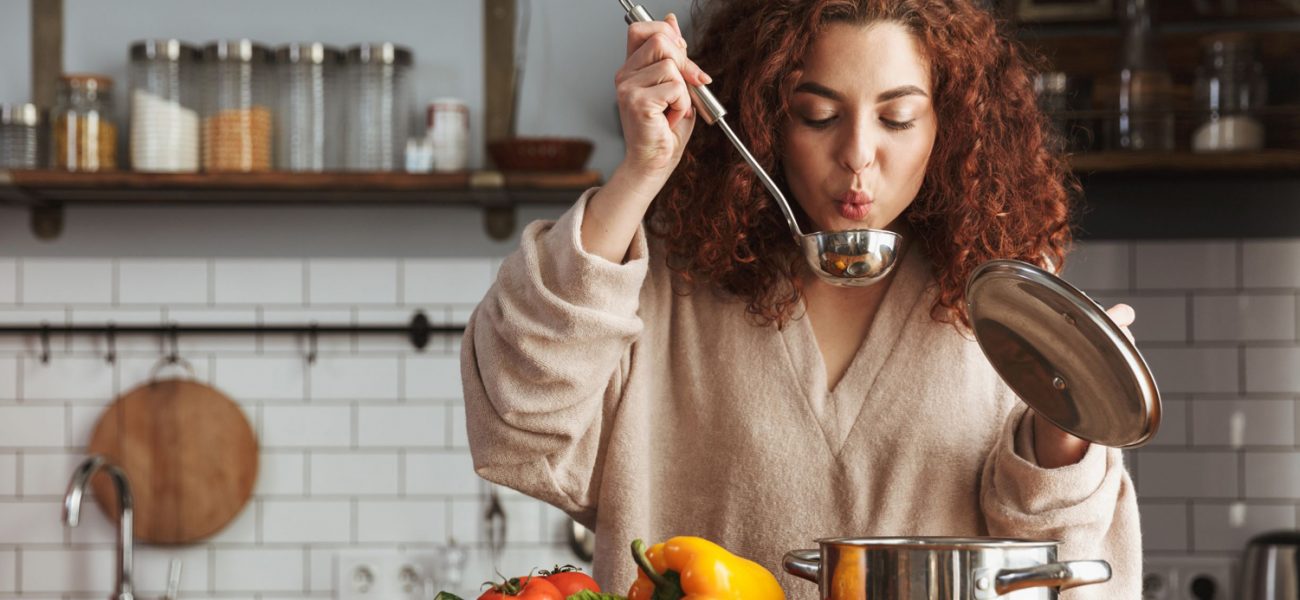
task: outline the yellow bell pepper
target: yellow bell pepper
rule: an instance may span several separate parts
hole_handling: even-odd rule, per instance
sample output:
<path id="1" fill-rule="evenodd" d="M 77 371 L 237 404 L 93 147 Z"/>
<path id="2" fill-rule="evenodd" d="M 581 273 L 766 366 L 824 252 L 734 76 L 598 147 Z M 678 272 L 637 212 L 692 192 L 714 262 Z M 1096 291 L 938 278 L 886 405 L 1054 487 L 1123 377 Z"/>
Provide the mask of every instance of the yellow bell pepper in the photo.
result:
<path id="1" fill-rule="evenodd" d="M 628 593 L 628 600 L 781 600 L 785 598 L 784 592 L 772 573 L 757 563 L 734 555 L 715 543 L 698 537 L 678 536 L 651 547 L 647 553 L 643 540 L 637 540 L 632 543 L 632 555 L 639 568 L 637 578 Z"/>

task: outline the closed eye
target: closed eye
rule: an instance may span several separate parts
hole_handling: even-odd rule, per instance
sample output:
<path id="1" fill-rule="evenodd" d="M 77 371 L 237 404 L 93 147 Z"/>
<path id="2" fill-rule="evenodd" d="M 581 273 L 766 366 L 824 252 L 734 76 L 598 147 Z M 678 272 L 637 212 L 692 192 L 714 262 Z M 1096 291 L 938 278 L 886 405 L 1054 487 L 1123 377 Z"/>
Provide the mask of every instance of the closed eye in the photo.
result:
<path id="1" fill-rule="evenodd" d="M 915 126 L 915 120 L 905 121 L 898 121 L 882 118 L 881 121 L 888 129 L 900 131 L 910 129 Z"/>

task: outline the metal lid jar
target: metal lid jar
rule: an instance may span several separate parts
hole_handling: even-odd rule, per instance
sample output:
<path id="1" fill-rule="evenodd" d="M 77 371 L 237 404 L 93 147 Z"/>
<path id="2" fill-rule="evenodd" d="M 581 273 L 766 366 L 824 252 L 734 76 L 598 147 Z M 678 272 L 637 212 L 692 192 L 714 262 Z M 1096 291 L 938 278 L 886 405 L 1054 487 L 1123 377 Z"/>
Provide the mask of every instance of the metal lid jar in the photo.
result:
<path id="1" fill-rule="evenodd" d="M 136 41 L 130 47 L 130 87 L 129 98 L 130 128 L 129 137 L 131 165 L 134 170 L 148 172 L 197 172 L 199 168 L 199 114 L 200 98 L 196 71 L 199 55 L 198 48 L 174 39 Z"/>
<path id="2" fill-rule="evenodd" d="M 355 45 L 347 50 L 345 62 L 348 103 L 346 122 L 346 142 L 345 162 L 347 169 L 365 171 L 394 171 L 404 168 L 404 150 L 408 135 L 412 132 L 411 118 L 412 106 L 409 72 L 413 64 L 413 55 L 409 49 L 389 43 Z"/>
<path id="3" fill-rule="evenodd" d="M 42 142 L 42 127 L 43 121 L 41 112 L 34 104 L 0 104 L 0 169 L 37 169 L 41 167 L 43 153 Z"/>
<path id="4" fill-rule="evenodd" d="M 1199 124 L 1193 135 L 1193 149 L 1198 152 L 1262 150 L 1265 141 L 1264 128 L 1257 115 L 1266 102 L 1267 82 L 1261 65 L 1257 60 L 1254 40 L 1246 33 L 1231 32 L 1212 35 L 1202 39 L 1203 63 L 1197 67 L 1194 89 Z"/>
<path id="5" fill-rule="evenodd" d="M 271 74 L 271 54 L 265 46 L 245 39 L 213 42 L 204 47 L 202 62 L 203 97 L 202 154 L 204 170 L 211 172 L 262 172 L 272 170 L 273 109 L 274 101 Z"/>
<path id="6" fill-rule="evenodd" d="M 51 164 L 54 169 L 73 171 L 104 171 L 117 169 L 117 126 L 113 118 L 111 96 L 113 80 L 105 76 L 89 74 L 64 75 L 59 81 L 56 104 L 51 113 Z"/>
<path id="7" fill-rule="evenodd" d="M 339 169 L 342 164 L 342 133 L 339 71 L 342 65 L 342 53 L 335 48 L 318 43 L 290 43 L 278 48 L 275 55 L 275 68 L 279 85 L 279 109 L 277 123 L 276 142 L 277 166 L 280 170 L 316 172 Z"/>

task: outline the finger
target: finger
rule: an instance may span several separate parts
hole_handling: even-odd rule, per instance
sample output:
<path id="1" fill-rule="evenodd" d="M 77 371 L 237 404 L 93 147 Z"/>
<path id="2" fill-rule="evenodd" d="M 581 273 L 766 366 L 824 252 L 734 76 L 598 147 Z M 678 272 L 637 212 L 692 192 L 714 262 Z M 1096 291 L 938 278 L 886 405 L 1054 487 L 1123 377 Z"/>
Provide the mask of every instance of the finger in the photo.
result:
<path id="1" fill-rule="evenodd" d="M 660 32 L 651 36 L 627 58 L 623 66 L 624 71 L 635 71 L 654 64 L 666 58 L 671 58 L 677 63 L 680 69 L 685 70 L 690 61 L 684 50 L 673 41 L 672 34 Z"/>
<path id="2" fill-rule="evenodd" d="M 670 12 L 664 21 L 669 24 L 677 35 L 683 42 L 685 45 L 685 39 L 682 34 L 677 16 L 673 13 Z"/>
<path id="3" fill-rule="evenodd" d="M 662 34 L 672 41 L 673 45 L 681 48 L 685 48 L 685 41 L 673 26 L 662 21 L 654 21 L 650 22 L 635 22 L 629 26 L 627 38 L 627 56 L 629 57 L 650 38 L 657 34 Z"/>
<path id="4" fill-rule="evenodd" d="M 1112 320 L 1118 325 L 1122 327 L 1126 327 L 1132 324 L 1135 320 L 1136 315 L 1134 310 L 1131 306 L 1124 304 L 1118 304 L 1113 306 L 1106 311 Z"/>
<path id="5" fill-rule="evenodd" d="M 691 100 L 684 81 L 670 61 L 664 61 L 659 67 L 646 69 L 628 84 L 640 89 L 636 99 L 636 106 L 643 111 L 643 116 L 653 116 L 667 112 L 670 125 L 675 124 L 677 117 L 691 109 Z"/>

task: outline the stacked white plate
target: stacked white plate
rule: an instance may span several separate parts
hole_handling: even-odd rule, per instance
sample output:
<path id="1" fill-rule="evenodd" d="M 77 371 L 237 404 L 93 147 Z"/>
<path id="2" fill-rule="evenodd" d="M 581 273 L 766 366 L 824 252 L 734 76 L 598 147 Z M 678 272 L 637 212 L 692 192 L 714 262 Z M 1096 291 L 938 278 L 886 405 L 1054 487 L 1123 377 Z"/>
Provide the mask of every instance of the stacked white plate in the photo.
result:
<path id="1" fill-rule="evenodd" d="M 199 117 L 197 112 L 182 105 L 177 101 L 164 98 L 140 89 L 134 89 L 131 98 L 131 113 L 130 144 L 133 169 L 137 171 L 156 172 L 197 172 L 200 166 L 199 153 Z"/>

